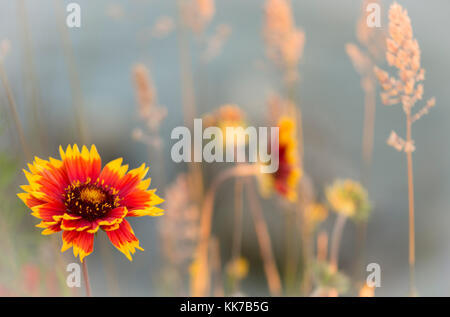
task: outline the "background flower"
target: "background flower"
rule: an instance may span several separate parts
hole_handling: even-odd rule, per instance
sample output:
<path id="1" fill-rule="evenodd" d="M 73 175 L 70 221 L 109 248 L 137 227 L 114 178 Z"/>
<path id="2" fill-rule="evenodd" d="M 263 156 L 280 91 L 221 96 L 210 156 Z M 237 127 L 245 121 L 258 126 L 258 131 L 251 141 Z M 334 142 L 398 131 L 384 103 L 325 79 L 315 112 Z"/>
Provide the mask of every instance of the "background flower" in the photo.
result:
<path id="1" fill-rule="evenodd" d="M 368 198 L 367 192 L 360 183 L 354 181 L 349 179 L 338 180 L 326 188 L 326 196 L 332 210 L 351 218 L 356 221 L 366 221 L 369 216 L 369 214 L 371 207 Z"/>

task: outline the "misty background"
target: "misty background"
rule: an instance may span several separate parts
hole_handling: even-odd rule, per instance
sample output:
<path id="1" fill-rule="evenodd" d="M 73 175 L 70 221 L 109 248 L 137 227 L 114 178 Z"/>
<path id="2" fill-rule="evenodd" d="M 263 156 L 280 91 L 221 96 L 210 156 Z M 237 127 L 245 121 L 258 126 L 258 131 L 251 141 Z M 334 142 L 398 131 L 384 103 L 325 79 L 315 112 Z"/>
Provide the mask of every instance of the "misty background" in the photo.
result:
<path id="1" fill-rule="evenodd" d="M 104 163 L 121 156 L 133 168 L 144 162 L 149 163 L 153 186 L 168 201 L 155 173 L 160 168 L 149 162 L 146 146 L 131 139 L 132 131 L 139 125 L 131 69 L 134 64 L 141 62 L 149 67 L 158 95 L 159 103 L 169 109 L 160 129 L 166 161 L 164 168 L 165 178 L 170 182 L 187 167 L 170 161 L 171 129 L 183 125 L 178 37 L 176 29 L 161 39 L 150 37 L 148 31 L 162 15 L 178 19 L 177 3 L 173 0 L 76 0 L 81 7 L 82 28 L 67 29 L 73 49 L 73 57 L 80 80 L 84 105 L 84 122 L 89 132 L 89 141 L 97 146 Z M 313 180 L 317 192 L 322 195 L 323 187 L 337 178 L 361 179 L 361 147 L 364 107 L 364 95 L 360 85 L 360 78 L 345 51 L 345 43 L 356 42 L 355 28 L 360 12 L 361 1 L 353 0 L 294 1 L 292 5 L 297 26 L 304 30 L 306 37 L 305 49 L 300 67 L 300 81 L 297 88 L 303 113 L 305 148 L 305 170 Z M 449 77 L 450 71 L 450 41 L 446 33 L 450 28 L 450 2 L 443 0 L 430 1 L 410 0 L 398 2 L 407 9 L 422 52 L 422 65 L 426 71 L 424 99 L 436 96 L 436 107 L 412 128 L 417 151 L 413 153 L 416 203 L 416 279 L 420 296 L 450 296 L 450 212 L 450 144 L 445 135 L 449 135 L 450 101 Z M 215 0 L 216 13 L 205 35 L 212 35 L 219 24 L 228 24 L 232 31 L 219 56 L 206 65 L 200 60 L 203 45 L 191 37 L 191 50 L 198 111 L 202 114 L 213 110 L 224 103 L 235 103 L 246 111 L 249 125 L 264 125 L 267 98 L 273 92 L 279 91 L 282 84 L 267 60 L 262 35 L 264 0 Z M 383 107 L 378 97 L 376 112 L 374 152 L 369 194 L 375 208 L 368 224 L 367 249 L 367 263 L 375 262 L 381 265 L 381 288 L 376 290 L 376 296 L 402 296 L 408 293 L 408 220 L 406 156 L 385 144 L 392 129 L 404 136 L 405 122 L 401 106 Z M 58 146 L 81 142 L 76 137 L 69 76 L 61 40 L 60 26 L 54 0 L 28 1 L 26 5 L 34 65 L 42 107 L 39 115 L 47 131 L 47 145 L 32 144 L 33 152 L 40 157 L 57 156 Z M 130 221 L 145 251 L 135 254 L 132 264 L 110 244 L 112 259 L 116 265 L 121 295 L 158 295 L 159 271 L 161 267 L 157 226 L 159 219 L 148 217 Z M 10 39 L 11 51 L 4 62 L 27 134 L 33 136 L 33 118 L 29 109 L 30 84 L 26 82 L 26 72 L 22 28 L 16 1 L 0 0 L 0 39 Z M 243 253 L 250 260 L 250 276 L 243 283 L 242 289 L 253 295 L 267 295 L 266 287 L 253 228 L 246 214 Z M 231 189 L 224 185 L 217 199 L 213 231 L 220 237 L 223 261 L 228 260 L 232 221 Z M 283 255 L 282 231 L 283 222 L 274 202 L 268 200 L 265 211 L 278 259 Z M 100 252 L 95 252 L 88 259 L 94 295 L 108 295 Z M 355 232 L 353 224 L 347 223 L 340 255 L 340 265 L 344 272 L 352 273 Z M 0 140 L 6 145 L 5 138 L 15 137 L 16 146 L 6 150 L 20 152 L 17 139 L 10 130 Z M 1 91 L 2 113 L 8 114 L 5 94 Z M 331 228 L 334 218 L 332 214 L 324 228 Z M 26 179 L 18 168 L 20 183 Z M 388 16 L 384 10 L 383 29 Z M 36 235 L 36 239 L 46 240 L 46 236 Z M 107 239 L 101 232 L 98 239 Z M 223 168 L 215 165 L 207 169 Z"/>

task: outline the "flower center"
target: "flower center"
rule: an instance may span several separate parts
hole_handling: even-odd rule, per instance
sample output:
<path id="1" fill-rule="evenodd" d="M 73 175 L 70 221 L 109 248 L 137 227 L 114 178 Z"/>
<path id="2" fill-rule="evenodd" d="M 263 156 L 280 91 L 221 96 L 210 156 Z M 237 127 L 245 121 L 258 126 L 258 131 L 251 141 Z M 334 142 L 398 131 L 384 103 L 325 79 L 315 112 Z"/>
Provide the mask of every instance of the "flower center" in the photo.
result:
<path id="1" fill-rule="evenodd" d="M 64 195 L 64 203 L 69 214 L 80 216 L 85 219 L 91 221 L 102 217 L 112 209 L 118 207 L 120 198 L 116 195 L 116 191 L 100 186 L 96 183 L 89 183 L 91 182 L 81 183 L 77 182 L 68 186 Z"/>
<path id="2" fill-rule="evenodd" d="M 92 187 L 93 188 L 88 187 L 84 188 L 80 191 L 80 197 L 82 201 L 89 202 L 95 204 L 100 204 L 104 202 L 105 201 L 106 195 L 103 191 L 98 188 Z"/>

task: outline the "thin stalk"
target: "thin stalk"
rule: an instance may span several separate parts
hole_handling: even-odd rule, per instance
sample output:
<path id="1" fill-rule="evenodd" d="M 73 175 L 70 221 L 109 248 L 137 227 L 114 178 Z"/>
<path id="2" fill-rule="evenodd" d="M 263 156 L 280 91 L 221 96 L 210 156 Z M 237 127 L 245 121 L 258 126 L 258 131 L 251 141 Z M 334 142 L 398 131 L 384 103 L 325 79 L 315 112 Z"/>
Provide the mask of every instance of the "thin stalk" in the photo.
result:
<path id="1" fill-rule="evenodd" d="M 8 104 L 12 115 L 15 126 L 21 145 L 23 151 L 27 159 L 27 160 L 31 162 L 32 158 L 30 149 L 25 137 L 25 134 L 19 117 L 15 100 L 11 89 L 7 75 L 4 69 L 2 61 L 0 59 L 0 75 L 6 94 L 8 100 Z"/>
<path id="2" fill-rule="evenodd" d="M 365 250 L 366 241 L 367 233 L 367 229 L 368 225 L 366 221 L 361 221 L 356 224 L 356 234 L 355 255 L 356 259 L 354 263 L 353 273 L 355 282 L 358 283 L 362 277 L 362 272 L 364 272 L 364 263 L 366 259 Z"/>
<path id="3" fill-rule="evenodd" d="M 200 223 L 199 242 L 197 249 L 197 256 L 201 274 L 200 273 L 196 285 L 196 296 L 205 296 L 209 294 L 210 286 L 210 279 L 208 267 L 208 253 L 211 231 L 215 197 L 219 187 L 222 183 L 231 178 L 238 177 L 244 177 L 258 174 L 260 171 L 257 165 L 241 164 L 222 172 L 214 179 L 207 192 L 202 206 Z"/>
<path id="4" fill-rule="evenodd" d="M 262 213 L 262 209 L 257 198 L 253 183 L 247 180 L 247 186 L 249 197 L 250 212 L 251 212 L 260 249 L 262 259 L 270 293 L 273 296 L 280 296 L 282 291 L 280 275 L 278 271 L 272 249 L 270 237 L 267 226 Z"/>
<path id="5" fill-rule="evenodd" d="M 296 216 L 294 210 L 286 210 L 285 221 L 285 268 L 284 274 L 285 290 L 286 294 L 291 294 L 295 284 L 296 280 L 296 269 L 298 257 L 296 252 L 296 229 Z"/>
<path id="6" fill-rule="evenodd" d="M 409 257 L 410 279 L 410 283 L 409 287 L 410 295 L 413 296 L 416 294 L 415 279 L 415 225 L 414 202 L 414 191 L 413 170 L 412 151 L 408 151 L 406 154 L 407 158 L 408 189 L 409 211 Z M 412 122 L 410 113 L 407 113 L 407 126 L 406 141 L 410 143 L 412 139 L 411 134 L 411 130 Z"/>
<path id="7" fill-rule="evenodd" d="M 83 262 L 82 263 L 83 273 L 85 284 L 85 288 L 87 298 L 92 296 L 90 282 L 88 271 L 87 262 L 85 258 Z"/>
<path id="8" fill-rule="evenodd" d="M 345 215 L 339 214 L 336 220 L 332 233 L 331 241 L 330 258 L 330 262 L 331 266 L 337 270 L 338 268 L 338 260 L 340 244 L 342 237 L 343 229 L 345 225 L 347 218 Z"/>
<path id="9" fill-rule="evenodd" d="M 234 220 L 232 242 L 232 262 L 236 261 L 240 258 L 241 254 L 243 225 L 243 181 L 240 179 L 236 179 L 234 188 L 235 192 Z M 237 292 L 239 286 L 238 281 L 234 278 L 232 278 L 231 285 L 231 292 L 233 293 Z"/>

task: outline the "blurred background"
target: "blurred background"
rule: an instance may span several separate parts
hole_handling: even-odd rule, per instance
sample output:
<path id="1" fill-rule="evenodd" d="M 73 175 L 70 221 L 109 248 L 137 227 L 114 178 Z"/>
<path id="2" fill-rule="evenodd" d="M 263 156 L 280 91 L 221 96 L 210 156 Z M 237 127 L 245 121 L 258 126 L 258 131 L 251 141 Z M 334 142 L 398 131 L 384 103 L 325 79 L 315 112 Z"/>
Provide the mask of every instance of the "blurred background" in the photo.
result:
<path id="1" fill-rule="evenodd" d="M 69 28 L 65 25 L 67 1 L 53 0 L 0 0 L 0 40 L 9 50 L 1 59 L 31 154 L 43 158 L 58 157 L 58 146 L 76 143 L 96 144 L 104 164 L 120 156 L 133 168 L 144 162 L 149 163 L 153 186 L 166 201 L 163 205 L 167 215 L 157 218 L 132 219 L 131 224 L 145 251 L 136 253 L 131 263 L 108 242 L 102 231 L 95 240 L 95 252 L 88 257 L 93 295 L 149 296 L 189 294 L 190 259 L 193 253 L 185 255 L 183 270 L 168 270 L 165 236 L 179 232 L 170 223 L 165 231 L 164 216 L 169 218 L 171 199 L 188 190 L 181 185 L 174 189 L 179 176 L 188 171 L 186 164 L 172 162 L 170 155 L 172 128 L 184 125 L 183 102 L 195 104 L 197 118 L 213 112 L 224 104 L 235 104 L 245 113 L 247 125 L 268 126 L 267 104 L 272 95 L 283 93 L 285 80 L 266 53 L 264 0 L 215 0 L 213 16 L 198 31 L 179 21 L 190 1 L 160 0 L 76 0 L 81 8 L 81 28 Z M 324 187 L 340 177 L 362 181 L 362 138 L 364 119 L 364 95 L 360 77 L 346 51 L 346 43 L 358 43 L 356 28 L 362 9 L 362 1 L 293 1 L 291 5 L 295 25 L 305 33 L 304 48 L 298 67 L 298 77 L 294 82 L 297 104 L 302 109 L 304 148 L 303 169 L 311 180 L 318 200 L 324 201 Z M 422 66 L 426 69 L 425 98 L 436 96 L 436 108 L 414 125 L 413 136 L 415 141 L 414 164 L 416 211 L 416 280 L 419 296 L 450 296 L 450 233 L 448 229 L 450 198 L 450 150 L 444 135 L 448 134 L 450 91 L 447 86 L 450 72 L 450 42 L 444 34 L 450 27 L 450 2 L 443 0 L 431 1 L 398 1 L 408 12 L 422 52 Z M 34 225 L 38 223 L 16 196 L 26 179 L 21 171 L 28 161 L 21 148 L 4 85 L 0 90 L 0 141 L 1 230 L 0 295 L 82 295 L 83 289 L 70 290 L 65 285 L 65 264 L 76 261 L 70 250 L 60 257 L 61 234 L 42 236 Z M 383 107 L 377 92 L 373 156 L 369 181 L 365 183 L 373 208 L 367 227 L 367 241 L 365 247 L 365 265 L 374 261 L 381 266 L 381 287 L 374 292 L 378 296 L 405 296 L 408 291 L 408 218 L 406 157 L 385 144 L 392 129 L 404 136 L 405 118 L 400 106 Z M 217 257 L 224 277 L 231 256 L 235 194 L 232 181 L 223 184 L 216 196 L 212 231 L 218 246 Z M 269 295 L 251 215 L 244 201 L 242 245 L 241 253 L 248 265 L 248 273 L 240 282 L 239 295 Z M 274 255 L 281 272 L 284 265 L 284 218 L 280 199 L 273 196 L 260 201 L 271 238 Z M 143 120 L 137 100 L 133 68 L 138 64 L 147 68 L 157 95 L 158 114 L 153 125 Z M 357 231 L 353 223 L 347 223 L 342 238 L 339 266 L 344 275 L 353 276 Z M 207 189 L 216 175 L 232 164 L 202 164 L 204 185 Z M 330 232 L 337 217 L 331 212 L 319 229 Z M 380 32 L 387 31 L 387 12 L 390 2 L 384 2 Z M 183 286 L 176 293 L 169 287 L 180 274 Z M 378 65 L 387 70 L 386 62 L 382 61 Z"/>

